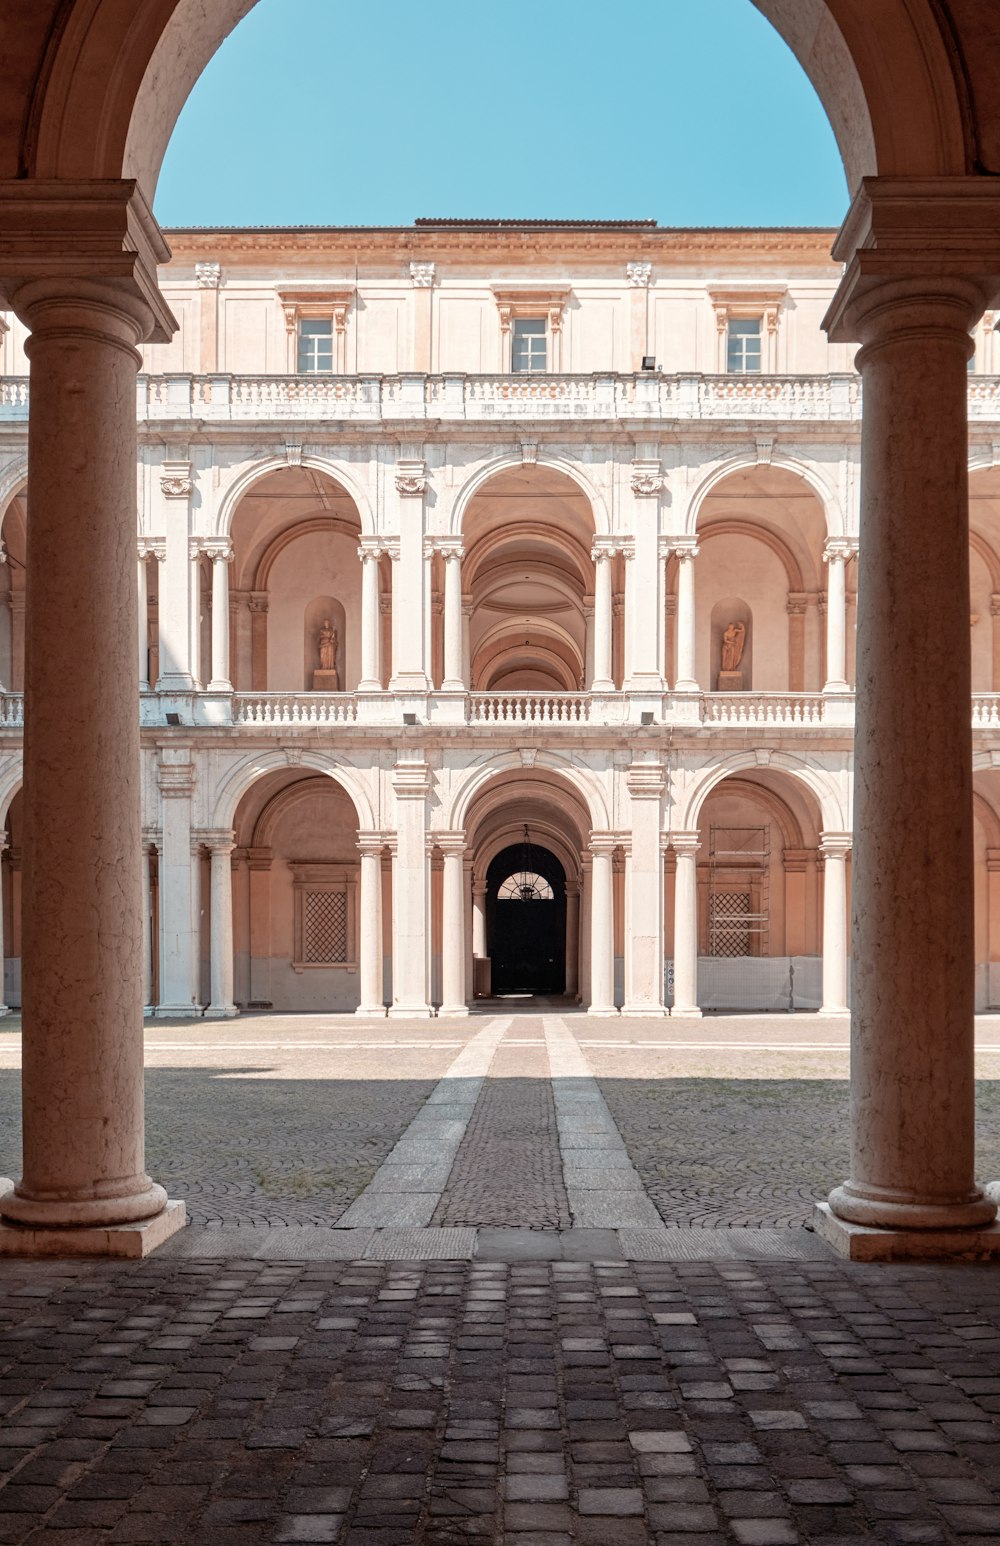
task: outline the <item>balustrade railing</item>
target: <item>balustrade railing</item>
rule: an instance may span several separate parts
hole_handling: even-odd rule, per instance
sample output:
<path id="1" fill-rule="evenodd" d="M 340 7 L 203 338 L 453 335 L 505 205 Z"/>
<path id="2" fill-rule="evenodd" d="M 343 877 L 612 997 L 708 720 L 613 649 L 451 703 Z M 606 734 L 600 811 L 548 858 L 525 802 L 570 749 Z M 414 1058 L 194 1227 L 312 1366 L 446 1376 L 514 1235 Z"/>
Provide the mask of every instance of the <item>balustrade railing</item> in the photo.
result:
<path id="1" fill-rule="evenodd" d="M 7 728 L 13 729 L 22 728 L 24 723 L 24 704 L 23 695 L 19 693 L 2 693 L 0 697 L 0 729 Z"/>
<path id="2" fill-rule="evenodd" d="M 720 694 L 705 694 L 703 698 L 703 722 L 709 724 L 766 726 L 819 725 L 823 723 L 824 698 L 818 693 L 806 694 L 724 693 Z"/>
<path id="3" fill-rule="evenodd" d="M 241 725 L 257 726 L 272 725 L 325 725 L 354 723 L 357 716 L 355 700 L 351 694 L 264 693 L 260 694 L 235 694 L 233 701 L 233 723 Z"/>
<path id="4" fill-rule="evenodd" d="M 974 694 L 972 702 L 972 718 L 973 728 L 1000 728 L 1000 694 Z"/>
<path id="5" fill-rule="evenodd" d="M 137 415 L 140 423 L 177 419 L 206 421 L 459 419 L 480 420 L 526 417 L 605 420 L 651 419 L 664 421 L 733 418 L 772 420 L 858 420 L 861 410 L 861 379 L 847 373 L 809 376 L 617 374 L 609 373 L 548 375 L 318 375 L 139 375 L 137 387 Z M 969 383 L 969 410 L 973 419 L 1000 418 L 1000 378 L 976 377 Z M 0 420 L 21 420 L 28 414 L 28 377 L 0 377 Z"/>
<path id="6" fill-rule="evenodd" d="M 475 693 L 469 697 L 468 721 L 470 725 L 528 724 L 550 725 L 587 723 L 590 718 L 591 701 L 588 694 L 555 694 L 533 693 L 511 694 Z"/>

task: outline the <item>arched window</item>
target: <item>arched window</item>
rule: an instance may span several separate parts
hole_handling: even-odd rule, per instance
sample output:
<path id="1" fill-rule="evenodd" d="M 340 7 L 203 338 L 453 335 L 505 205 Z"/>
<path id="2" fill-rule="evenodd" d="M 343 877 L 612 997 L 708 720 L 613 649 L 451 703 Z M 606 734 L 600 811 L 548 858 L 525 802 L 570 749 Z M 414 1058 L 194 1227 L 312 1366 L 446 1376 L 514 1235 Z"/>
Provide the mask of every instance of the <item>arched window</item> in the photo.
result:
<path id="1" fill-rule="evenodd" d="M 500 886 L 497 894 L 498 900 L 554 900 L 554 892 L 550 883 L 542 876 L 536 872 L 521 871 L 508 877 Z"/>

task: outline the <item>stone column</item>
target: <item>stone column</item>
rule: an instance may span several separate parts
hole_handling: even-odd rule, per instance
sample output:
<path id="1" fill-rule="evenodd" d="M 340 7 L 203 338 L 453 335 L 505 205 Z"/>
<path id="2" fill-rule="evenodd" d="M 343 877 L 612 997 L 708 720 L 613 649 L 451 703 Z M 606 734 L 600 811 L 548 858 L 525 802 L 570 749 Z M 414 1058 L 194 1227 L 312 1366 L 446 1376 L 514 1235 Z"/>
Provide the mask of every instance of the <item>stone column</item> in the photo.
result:
<path id="1" fill-rule="evenodd" d="M 159 776 L 161 800 L 161 834 L 159 864 L 160 951 L 160 988 L 157 1016 L 193 1016 L 198 1014 L 192 990 L 194 978 L 192 912 L 191 847 L 191 798 L 194 787 L 194 771 L 189 748 L 171 747 L 162 749 Z"/>
<path id="2" fill-rule="evenodd" d="M 378 572 L 379 559 L 383 549 L 369 540 L 363 539 L 358 551 L 362 566 L 361 669 L 358 691 L 381 691 L 380 637 L 380 618 Z"/>
<path id="3" fill-rule="evenodd" d="M 847 992 L 846 906 L 846 862 L 851 846 L 850 833 L 822 832 L 820 850 L 824 858 L 823 887 L 823 1000 L 819 1013 L 826 1015 L 843 1015 L 848 1013 Z"/>
<path id="4" fill-rule="evenodd" d="M 140 544 L 137 563 L 137 635 L 139 678 L 139 691 L 148 691 L 150 687 L 149 674 L 149 636 L 148 613 L 147 568 L 148 555 L 146 549 Z"/>
<path id="5" fill-rule="evenodd" d="M 144 338 L 168 339 L 175 324 L 156 287 L 156 265 L 170 254 L 133 183 L 5 183 L 0 204 L 0 304 L 10 305 L 29 329 L 31 412 L 28 428 L 28 485 L 32 493 L 27 569 L 24 783 L 23 998 L 23 1174 L 15 1188 L 2 1190 L 0 1216 L 17 1231 L 0 1230 L 0 1252 L 143 1255 L 184 1222 L 183 1204 L 166 1210 L 166 1192 L 146 1175 L 144 1159 L 141 845 L 136 582 L 136 374 Z M 53 641 L 71 639 L 71 660 Z M 118 1225 L 146 1224 L 124 1236 Z"/>
<path id="6" fill-rule="evenodd" d="M 696 675 L 696 629 L 694 561 L 698 553 L 698 547 L 693 541 L 682 546 L 676 545 L 677 563 L 677 681 L 673 684 L 675 692 L 696 692 L 700 690 Z"/>
<path id="7" fill-rule="evenodd" d="M 664 770 L 660 762 L 640 760 L 648 754 L 638 754 L 627 773 L 626 781 L 631 800 L 631 834 L 630 857 L 627 869 L 627 915 L 624 1014 L 661 1018 L 667 1013 L 664 1002 L 663 867 L 660 837 L 662 821 L 662 799 L 665 788 Z"/>
<path id="8" fill-rule="evenodd" d="M 595 566 L 593 675 L 591 687 L 594 692 L 609 692 L 613 690 L 612 667 L 612 601 L 611 568 L 613 553 L 610 548 L 594 545 L 592 556 Z"/>
<path id="9" fill-rule="evenodd" d="M 633 460 L 631 478 L 633 501 L 633 542 L 630 552 L 632 561 L 626 563 L 626 627 L 628 640 L 628 685 L 633 691 L 662 692 L 663 567 L 659 557 L 659 499 L 664 481 L 658 456 Z"/>
<path id="10" fill-rule="evenodd" d="M 788 617 L 788 691 L 793 692 L 801 692 L 805 690 L 805 641 L 806 611 L 809 598 L 807 593 L 789 591 L 786 601 L 786 613 Z"/>
<path id="11" fill-rule="evenodd" d="M 25 628 L 26 598 L 24 590 L 11 589 L 7 598 L 11 616 L 11 691 L 16 692 L 24 692 Z"/>
<path id="12" fill-rule="evenodd" d="M 142 995 L 145 1013 L 152 1010 L 152 893 L 150 877 L 150 847 L 144 839 L 141 851 L 142 919 L 142 967 L 143 989 Z"/>
<path id="13" fill-rule="evenodd" d="M 464 880 L 465 835 L 461 832 L 437 832 L 434 838 L 443 855 L 442 1001 L 438 1016 L 458 1017 L 467 1016 L 465 971 L 466 953 L 465 887 Z"/>
<path id="14" fill-rule="evenodd" d="M 591 935 L 590 968 L 591 1001 L 587 1012 L 593 1015 L 610 1016 L 617 1014 L 614 999 L 614 942 L 613 859 L 616 843 L 614 833 L 592 832 L 590 846 L 592 861 L 591 884 Z"/>
<path id="15" fill-rule="evenodd" d="M 360 1002 L 356 1011 L 357 1015 L 382 1017 L 386 1014 L 383 1000 L 382 923 L 382 852 L 385 845 L 384 834 L 377 832 L 358 832 L 358 846 L 360 858 L 359 947 Z"/>
<path id="16" fill-rule="evenodd" d="M 580 898 L 580 887 L 568 882 L 566 889 L 566 932 L 565 955 L 565 992 L 567 996 L 576 996 L 579 988 Z"/>
<path id="17" fill-rule="evenodd" d="M 190 888 L 191 948 L 191 992 L 195 1016 L 204 1014 L 202 998 L 202 957 L 201 953 L 202 937 L 202 855 L 203 841 L 199 835 L 193 835 L 190 850 L 190 865 L 189 878 Z"/>
<path id="18" fill-rule="evenodd" d="M 159 480 L 162 502 L 161 515 L 165 534 L 163 565 L 159 574 L 158 619 L 159 671 L 157 687 L 166 692 L 190 692 L 194 685 L 194 670 L 197 658 L 192 652 L 192 614 L 196 618 L 198 607 L 196 583 L 192 585 L 192 564 L 189 533 L 190 515 L 189 501 L 192 488 L 190 461 L 173 460 L 162 463 Z"/>
<path id="19" fill-rule="evenodd" d="M 828 586 L 826 616 L 826 680 L 824 691 L 828 693 L 844 693 L 849 691 L 846 674 L 846 564 L 852 550 L 850 544 L 842 539 L 833 539 L 827 545 L 823 555 L 828 565 Z"/>
<path id="20" fill-rule="evenodd" d="M 670 841 L 676 855 L 674 926 L 674 999 L 671 1014 L 697 1018 L 701 1013 L 697 1000 L 698 934 L 698 900 L 697 857 L 700 845 L 699 833 L 695 832 L 672 832 Z"/>
<path id="21" fill-rule="evenodd" d="M 403 457 L 396 463 L 395 486 L 398 496 L 399 537 L 389 545 L 393 560 L 392 621 L 393 639 L 392 680 L 392 690 L 422 694 L 428 691 L 430 662 L 426 655 L 430 599 L 424 539 L 424 496 L 428 487 L 424 460 Z"/>
<path id="22" fill-rule="evenodd" d="M 445 545 L 439 545 L 445 565 L 444 620 L 444 677 L 442 686 L 445 690 L 464 691 L 467 684 L 464 676 L 462 570 L 463 551 L 460 541 L 452 541 Z"/>
<path id="23" fill-rule="evenodd" d="M 0 1017 L 8 1015 L 10 1011 L 6 1003 L 5 962 L 6 958 L 3 907 L 2 862 L 0 862 Z M 0 837 L 0 861 L 2 861 L 2 856 L 8 847 L 8 839 L 5 832 Z"/>
<path id="24" fill-rule="evenodd" d="M 429 996 L 430 976 L 430 874 L 426 843 L 426 808 L 430 785 L 430 771 L 420 752 L 411 755 L 400 753 L 392 778 L 396 799 L 396 845 L 393 868 L 393 1003 L 389 1010 L 389 1016 L 428 1018 L 432 1013 Z"/>
<path id="25" fill-rule="evenodd" d="M 206 839 L 211 854 L 211 903 L 210 926 L 211 1000 L 206 1013 L 206 1018 L 227 1018 L 236 1015 L 233 990 L 234 958 L 233 917 L 232 856 L 235 845 L 232 832 L 210 835 Z"/>
<path id="26" fill-rule="evenodd" d="M 875 178 L 865 180 L 834 253 L 851 259 L 824 325 L 835 341 L 859 340 L 863 392 L 853 886 L 852 1149 L 850 1178 L 817 1214 L 817 1227 L 843 1252 L 927 1253 L 927 1231 L 939 1231 L 930 1249 L 962 1251 L 970 1238 L 961 1231 L 990 1223 L 997 1209 L 974 1179 L 974 971 L 967 440 L 966 403 L 970 330 L 984 305 L 984 290 L 971 279 L 909 276 L 982 273 L 998 266 L 990 239 L 975 240 L 959 219 L 959 206 L 972 206 L 984 232 L 1000 215 L 994 195 L 987 204 L 974 196 Z M 862 1244 L 853 1225 L 898 1231 L 891 1239 L 870 1233 Z M 883 259 L 870 264 L 865 251 L 877 248 Z"/>
<path id="27" fill-rule="evenodd" d="M 462 679 L 468 689 L 472 684 L 471 663 L 471 622 L 473 607 L 473 600 L 471 594 L 463 593 L 462 598 Z"/>
<path id="28" fill-rule="evenodd" d="M 209 691 L 229 693 L 233 690 L 229 676 L 230 662 L 229 627 L 230 618 L 229 597 L 229 566 L 233 557 L 232 545 L 228 542 L 208 545 L 207 550 L 212 563 L 212 646 L 211 679 L 208 685 Z"/>
<path id="29" fill-rule="evenodd" d="M 485 958 L 487 954 L 486 919 L 486 887 L 474 883 L 472 895 L 473 899 L 473 908 L 472 917 L 473 953 L 475 957 Z"/>

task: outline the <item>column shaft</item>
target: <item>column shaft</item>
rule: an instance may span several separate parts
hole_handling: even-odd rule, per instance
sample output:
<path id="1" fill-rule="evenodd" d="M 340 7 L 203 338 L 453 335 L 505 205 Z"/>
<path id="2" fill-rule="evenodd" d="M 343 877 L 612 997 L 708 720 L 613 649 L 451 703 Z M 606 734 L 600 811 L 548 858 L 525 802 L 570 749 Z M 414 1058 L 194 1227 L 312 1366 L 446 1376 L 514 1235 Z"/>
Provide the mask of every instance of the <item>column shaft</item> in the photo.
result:
<path id="1" fill-rule="evenodd" d="M 674 833 L 671 841 L 676 853 L 674 926 L 674 989 L 672 1015 L 701 1016 L 697 998 L 698 922 L 697 868 L 698 835 Z"/>
<path id="2" fill-rule="evenodd" d="M 362 652 L 360 689 L 366 691 L 379 691 L 381 686 L 379 638 L 380 632 L 380 619 L 378 577 L 378 554 L 361 549 L 362 575 Z"/>
<path id="3" fill-rule="evenodd" d="M 230 553 L 212 553 L 212 653 L 210 691 L 232 692 L 232 684 L 229 678 L 230 660 L 229 633 L 230 616 L 229 597 L 229 565 Z"/>
<path id="4" fill-rule="evenodd" d="M 612 1015 L 617 1013 L 614 1002 L 613 875 L 613 843 L 605 846 L 591 846 L 593 862 L 591 876 L 591 939 L 590 968 L 591 1000 L 588 1013 L 598 1015 Z"/>
<path id="5" fill-rule="evenodd" d="M 820 1013 L 836 1015 L 847 1013 L 846 887 L 846 859 L 850 840 L 837 843 L 832 840 L 823 840 L 822 851 L 824 855 L 823 898 L 823 1000 Z"/>
<path id="6" fill-rule="evenodd" d="M 442 1016 L 456 1017 L 467 1015 L 465 972 L 466 956 L 466 940 L 464 862 L 464 839 L 442 847 L 444 861 L 443 884 L 442 981 L 442 1002 L 438 1013 Z"/>
<path id="7" fill-rule="evenodd" d="M 565 955 L 565 991 L 568 996 L 577 996 L 579 985 L 580 903 L 580 888 L 571 884 L 566 889 L 566 932 Z"/>
<path id="8" fill-rule="evenodd" d="M 137 564 L 138 589 L 137 594 L 137 633 L 139 680 L 140 691 L 149 690 L 149 639 L 147 573 L 147 555 L 141 552 Z"/>
<path id="9" fill-rule="evenodd" d="M 463 657 L 463 614 L 461 580 L 462 559 L 459 553 L 450 551 L 445 554 L 444 639 L 444 680 L 441 686 L 450 690 L 461 690 L 465 688 Z"/>
<path id="10" fill-rule="evenodd" d="M 594 659 L 592 688 L 596 691 L 607 692 L 613 690 L 612 669 L 612 614 L 611 555 L 599 550 L 595 555 L 594 628 Z"/>
<path id="11" fill-rule="evenodd" d="M 23 1178 L 0 1203 L 4 1218 L 41 1226 L 111 1225 L 150 1218 L 163 1210 L 167 1194 L 151 1182 L 144 1168 L 142 920 L 136 568 L 136 346 L 152 324 L 144 309 L 82 287 L 86 300 L 39 294 L 27 305 L 32 408 L 28 432 L 32 511 L 27 573 L 24 775 L 24 850 L 29 856 L 23 891 Z M 72 670 L 54 640 L 72 639 Z"/>
<path id="12" fill-rule="evenodd" d="M 695 551 L 682 549 L 678 554 L 677 599 L 677 680 L 673 687 L 677 691 L 699 691 L 699 686 L 696 675 L 696 627 L 694 563 Z"/>
<path id="13" fill-rule="evenodd" d="M 230 1017 L 236 1014 L 233 989 L 234 955 L 233 927 L 232 838 L 222 842 L 213 842 L 211 846 L 211 912 L 210 923 L 211 1003 L 206 1013 L 208 1017 Z"/>
<path id="14" fill-rule="evenodd" d="M 382 843 L 373 842 L 360 849 L 359 950 L 360 1001 L 357 1011 L 359 1015 L 383 1016 L 385 1012 L 382 981 L 382 962 L 381 859 Z"/>
<path id="15" fill-rule="evenodd" d="M 824 690 L 831 692 L 846 692 L 848 688 L 846 677 L 846 561 L 844 555 L 836 552 L 830 552 L 828 556 L 828 589 L 826 619 L 827 637 L 827 679 Z"/>
<path id="16" fill-rule="evenodd" d="M 142 918 L 142 954 L 143 1002 L 145 1007 L 152 1007 L 152 899 L 150 877 L 150 850 L 144 843 L 141 852 Z"/>
<path id="17" fill-rule="evenodd" d="M 858 358 L 864 389 L 862 444 L 853 897 L 852 1137 L 851 1179 L 830 1195 L 833 1213 L 852 1223 L 920 1229 L 975 1225 L 992 1219 L 996 1210 L 974 1181 L 974 957 L 967 450 L 966 418 L 968 335 L 982 296 L 965 282 L 940 280 L 931 288 L 915 281 L 883 282 L 859 302 L 851 324 L 864 346 Z M 922 640 L 920 669 L 913 668 L 913 640 Z"/>

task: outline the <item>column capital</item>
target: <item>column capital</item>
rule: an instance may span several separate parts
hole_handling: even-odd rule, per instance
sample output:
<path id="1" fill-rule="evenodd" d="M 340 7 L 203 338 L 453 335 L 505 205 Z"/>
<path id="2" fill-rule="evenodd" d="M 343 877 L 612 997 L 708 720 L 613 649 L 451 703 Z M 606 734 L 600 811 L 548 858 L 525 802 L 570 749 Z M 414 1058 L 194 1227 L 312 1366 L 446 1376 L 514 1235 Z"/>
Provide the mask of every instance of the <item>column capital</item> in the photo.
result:
<path id="1" fill-rule="evenodd" d="M 90 306 L 104 311 L 107 331 L 131 348 L 144 339 L 165 343 L 173 337 L 178 325 L 158 287 L 157 268 L 168 261 L 171 253 L 136 181 L 98 178 L 94 180 L 33 179 L 0 181 L 0 303 L 10 306 L 34 333 L 58 323 L 57 311 L 68 306 Z"/>
<path id="2" fill-rule="evenodd" d="M 159 480 L 161 492 L 167 499 L 188 500 L 193 492 L 192 461 L 186 458 L 172 458 L 162 461 Z"/>
<path id="3" fill-rule="evenodd" d="M 387 842 L 387 838 L 385 832 L 374 830 L 359 830 L 357 836 L 357 845 L 359 853 L 363 856 L 369 856 L 380 858 Z"/>
<path id="4" fill-rule="evenodd" d="M 620 844 L 620 839 L 617 833 L 609 831 L 591 831 L 588 846 L 588 851 L 592 856 L 601 855 L 612 857 L 615 850 Z"/>
<path id="5" fill-rule="evenodd" d="M 434 844 L 438 847 L 445 856 L 464 857 L 467 851 L 467 839 L 464 831 L 436 831 L 430 834 Z"/>
<path id="6" fill-rule="evenodd" d="M 199 833 L 200 841 L 213 853 L 228 855 L 232 853 L 236 846 L 233 830 L 221 831 L 206 830 Z"/>
<path id="7" fill-rule="evenodd" d="M 422 760 L 409 763 L 398 763 L 391 771 L 392 784 L 397 798 L 425 798 L 430 789 L 431 781 L 431 773 L 428 764 Z"/>
<path id="8" fill-rule="evenodd" d="M 229 538 L 208 538 L 201 540 L 201 550 L 214 562 L 231 563 L 234 558 L 233 544 Z"/>
<path id="9" fill-rule="evenodd" d="M 696 856 L 701 846 L 701 834 L 697 831 L 674 831 L 668 834 L 670 845 L 678 855 L 685 855 Z"/>
<path id="10" fill-rule="evenodd" d="M 464 539 L 459 535 L 440 535 L 425 537 L 425 553 L 437 553 L 446 560 L 462 560 L 465 555 Z"/>
<path id="11" fill-rule="evenodd" d="M 845 264 L 844 275 L 822 324 L 833 342 L 867 342 L 898 329 L 921 331 L 920 312 L 925 312 L 927 328 L 946 326 L 967 333 L 986 307 L 1000 292 L 1000 267 L 994 234 L 1000 225 L 1000 192 L 995 179 L 951 176 L 938 178 L 864 177 L 835 242 L 832 256 Z"/>
<path id="12" fill-rule="evenodd" d="M 796 592 L 788 591 L 786 598 L 786 612 L 790 615 L 803 615 L 806 611 L 809 603 L 812 598 L 811 593 L 805 592 Z"/>
<path id="13" fill-rule="evenodd" d="M 251 613 L 266 614 L 269 609 L 269 592 L 249 592 L 248 605 Z"/>
<path id="14" fill-rule="evenodd" d="M 834 560 L 838 560 L 846 562 L 857 555 L 859 547 L 858 537 L 854 536 L 842 536 L 828 539 L 824 547 L 822 554 L 823 561 L 828 563 Z"/>
<path id="15" fill-rule="evenodd" d="M 139 537 L 137 544 L 138 559 L 144 560 L 153 557 L 160 563 L 166 562 L 166 540 L 162 537 Z"/>
<path id="16" fill-rule="evenodd" d="M 387 550 L 387 543 L 384 538 L 377 536 L 362 536 L 359 541 L 357 552 L 360 561 L 378 560 Z"/>
<path id="17" fill-rule="evenodd" d="M 667 535 L 662 540 L 664 557 L 672 553 L 680 560 L 697 558 L 700 550 L 697 535 Z"/>
<path id="18" fill-rule="evenodd" d="M 611 559 L 624 549 L 626 541 L 623 537 L 616 535 L 601 535 L 594 538 L 592 543 L 591 558 L 595 563 L 603 559 Z"/>
<path id="19" fill-rule="evenodd" d="M 162 798 L 188 798 L 193 792 L 196 780 L 194 763 L 189 762 L 160 765 L 158 772 L 158 781 Z"/>
<path id="20" fill-rule="evenodd" d="M 825 857 L 843 857 L 850 853 L 852 846 L 852 834 L 849 832 L 825 831 L 820 832 L 819 852 Z"/>

